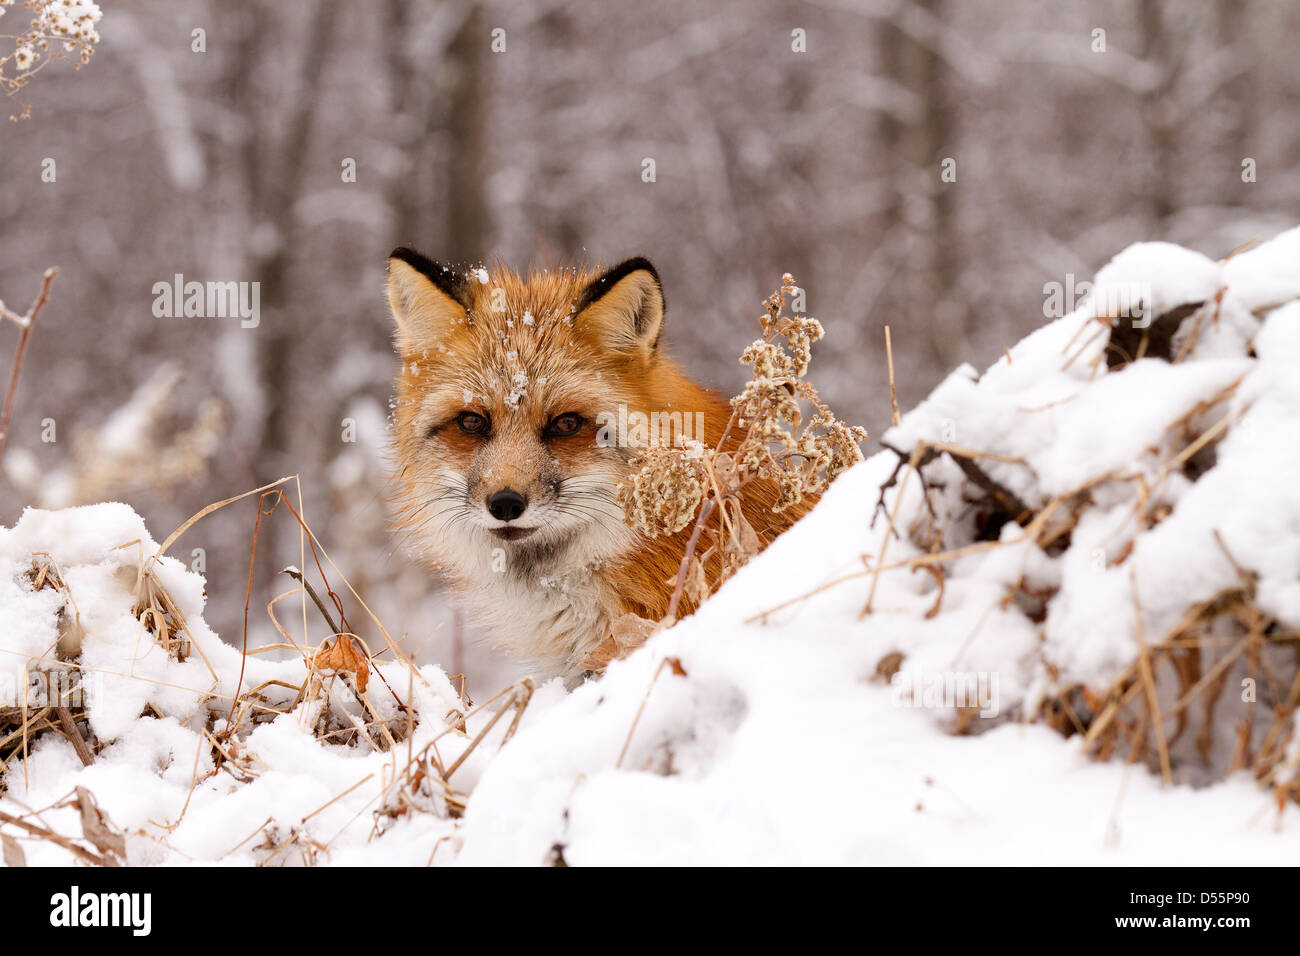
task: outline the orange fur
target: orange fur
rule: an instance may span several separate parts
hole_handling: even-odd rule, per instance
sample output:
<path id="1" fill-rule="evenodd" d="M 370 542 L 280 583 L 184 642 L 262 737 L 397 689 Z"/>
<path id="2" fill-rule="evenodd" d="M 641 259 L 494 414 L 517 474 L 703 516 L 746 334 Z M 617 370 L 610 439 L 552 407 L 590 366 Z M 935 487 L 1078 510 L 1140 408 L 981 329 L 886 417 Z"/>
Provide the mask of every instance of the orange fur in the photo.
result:
<path id="1" fill-rule="evenodd" d="M 574 677 L 581 661 L 604 637 L 611 621 L 628 610 L 658 620 L 667 608 L 690 528 L 669 537 L 645 538 L 627 526 L 614 496 L 639 449 L 601 439 L 600 425 L 625 416 L 681 413 L 688 424 L 703 414 L 704 444 L 716 446 L 731 416 L 729 402 L 685 377 L 659 346 L 664 296 L 650 264 L 636 259 L 606 272 L 592 269 L 533 270 L 523 275 L 503 266 L 468 274 L 445 269 L 407 250 L 397 250 L 389 263 L 389 294 L 403 367 L 398 377 L 393 447 L 399 513 L 395 523 L 421 559 L 443 571 L 481 619 L 487 639 L 556 673 Z M 773 515 L 774 488 L 757 480 L 742 490 L 742 508 L 764 544 L 805 511 L 808 505 Z M 490 515 L 487 500 L 505 488 L 521 494 L 528 504 L 521 517 L 506 521 Z M 584 421 L 575 435 L 547 431 L 570 412 Z M 485 434 L 466 434 L 462 414 L 469 412 L 491 425 Z M 501 535 L 527 533 L 521 540 L 503 540 Z"/>

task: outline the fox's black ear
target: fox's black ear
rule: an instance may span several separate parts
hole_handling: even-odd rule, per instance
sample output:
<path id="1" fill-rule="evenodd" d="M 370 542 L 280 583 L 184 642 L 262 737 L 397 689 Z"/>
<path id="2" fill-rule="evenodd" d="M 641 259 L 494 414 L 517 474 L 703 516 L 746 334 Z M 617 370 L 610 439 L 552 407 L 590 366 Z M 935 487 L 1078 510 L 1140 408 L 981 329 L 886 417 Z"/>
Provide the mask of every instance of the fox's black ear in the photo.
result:
<path id="1" fill-rule="evenodd" d="M 457 271 L 439 264 L 408 248 L 400 247 L 392 252 L 388 262 L 387 295 L 395 324 L 399 350 L 403 353 L 435 347 L 444 337 L 450 327 L 466 319 L 469 301 L 467 279 Z"/>
<path id="2" fill-rule="evenodd" d="M 619 352 L 640 353 L 647 359 L 657 349 L 665 312 L 665 302 L 659 277 L 653 265 L 646 259 L 638 257 L 626 261 L 610 269 L 589 284 L 580 297 L 576 306 L 578 326 L 595 330 L 602 337 L 609 348 Z"/>

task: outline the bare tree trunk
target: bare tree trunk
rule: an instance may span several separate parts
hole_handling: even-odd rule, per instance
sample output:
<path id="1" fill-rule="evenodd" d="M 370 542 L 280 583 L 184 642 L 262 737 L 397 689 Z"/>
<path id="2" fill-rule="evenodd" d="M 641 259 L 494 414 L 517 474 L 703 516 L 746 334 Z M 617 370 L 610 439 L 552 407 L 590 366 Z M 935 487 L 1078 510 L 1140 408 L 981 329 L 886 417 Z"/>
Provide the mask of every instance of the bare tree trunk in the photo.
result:
<path id="1" fill-rule="evenodd" d="M 1236 189 L 1223 191 L 1224 202 L 1244 206 L 1246 197 L 1239 176 L 1241 160 L 1258 155 L 1254 135 L 1257 128 L 1255 79 L 1252 69 L 1243 68 L 1223 85 L 1221 95 L 1225 103 L 1225 127 L 1222 133 L 1226 168 L 1238 171 Z M 1236 0 L 1218 0 L 1216 7 L 1217 30 L 1222 47 L 1233 49 L 1236 56 L 1240 55 L 1238 48 L 1244 32 L 1242 28 L 1247 14 Z"/>
<path id="2" fill-rule="evenodd" d="M 563 260 L 571 261 L 580 255 L 583 244 L 583 230 L 578 220 L 578 212 L 571 203 L 554 204 L 548 202 L 542 227 L 545 231 L 542 236 L 549 251 Z M 548 47 L 567 57 L 573 52 L 574 34 L 573 13 L 558 7 L 547 12 L 539 22 L 537 29 Z M 543 96 L 541 108 L 543 112 L 559 111 L 583 94 L 578 84 L 570 77 L 560 84 L 552 80 Z M 546 156 L 538 172 L 538 182 L 541 189 L 546 190 L 550 184 L 561 180 L 569 174 L 560 157 Z"/>
<path id="3" fill-rule="evenodd" d="M 292 401 L 297 349 L 303 330 L 295 326 L 290 268 L 302 231 L 292 212 L 305 177 L 308 152 L 323 99 L 318 95 L 339 11 L 338 0 L 319 0 L 312 12 L 294 89 L 288 96 L 284 111 L 267 101 L 255 81 L 267 58 L 273 55 L 271 42 L 277 30 L 276 11 L 271 5 L 246 5 L 236 10 L 242 28 L 227 82 L 235 109 L 249 122 L 242 150 L 242 192 L 245 199 L 244 228 L 249 234 L 262 229 L 274 237 L 266 252 L 258 252 L 244 265 L 252 279 L 260 284 L 260 323 L 256 330 L 256 378 L 264 411 L 256 439 L 249 443 L 254 449 L 252 480 L 259 486 L 296 471 L 302 444 L 290 426 L 296 408 Z M 269 558 L 260 562 L 264 576 L 274 575 L 278 543 L 284 536 L 277 521 L 262 525 L 258 550 Z"/>
<path id="4" fill-rule="evenodd" d="M 434 192 L 439 176 L 437 146 L 441 141 L 436 132 L 442 123 L 445 110 L 444 98 L 438 87 L 438 67 L 445 55 L 445 50 L 425 51 L 417 57 L 409 47 L 418 9 L 410 0 L 390 0 L 385 9 L 384 33 L 390 77 L 390 111 L 392 115 L 393 145 L 400 155 L 399 166 L 390 172 L 385 191 L 392 218 L 391 244 L 427 248 L 439 233 Z M 442 250 L 434 250 L 435 256 L 444 254 Z"/>
<path id="5" fill-rule="evenodd" d="M 941 162 L 951 157 L 944 154 L 952 147 L 953 123 L 947 88 L 947 68 L 934 46 L 917 46 L 918 91 L 923 97 L 923 115 L 916 150 L 917 159 L 928 174 L 925 181 L 931 184 L 930 279 L 934 304 L 936 329 L 930 337 L 931 351 L 942 369 L 950 367 L 965 353 L 968 311 L 957 287 L 959 266 L 955 225 L 955 200 L 957 183 L 941 181 Z M 933 22 L 942 22 L 946 14 L 945 0 L 918 0 Z"/>
<path id="6" fill-rule="evenodd" d="M 451 42 L 445 63 L 449 76 L 447 99 L 447 129 L 451 147 L 446 203 L 447 212 L 445 245 L 457 259 L 480 259 L 488 255 L 491 232 L 485 184 L 489 170 L 487 132 L 486 58 L 489 53 L 490 36 L 482 8 L 476 4 Z"/>
<path id="7" fill-rule="evenodd" d="M 1146 188 L 1150 212 L 1157 235 L 1164 231 L 1166 220 L 1178 209 L 1173 158 L 1177 147 L 1177 131 L 1170 118 L 1172 110 L 1167 100 L 1176 80 L 1176 69 L 1167 55 L 1168 44 L 1164 25 L 1163 0 L 1141 0 L 1138 16 L 1143 59 L 1165 71 L 1162 81 L 1140 95 L 1140 109 L 1148 134 L 1150 174 Z"/>
<path id="8" fill-rule="evenodd" d="M 810 217 L 806 215 L 792 215 L 781 231 L 781 240 L 777 246 L 779 268 L 792 273 L 804 289 L 815 291 L 809 295 L 811 300 L 822 285 L 817 274 L 806 225 Z M 816 54 L 807 53 L 786 58 L 785 77 L 782 86 L 784 94 L 783 112 L 789 117 L 804 117 L 811 106 L 812 83 L 806 58 Z M 814 175 L 814 152 L 811 144 L 798 144 L 796 153 L 787 157 L 785 180 L 791 184 L 791 194 L 802 193 L 802 186 L 812 182 Z M 804 4 L 792 3 L 787 5 L 785 12 L 789 22 L 797 23 Z M 740 167 L 739 157 L 733 157 L 732 162 Z M 815 312 L 816 306 L 809 304 Z"/>
<path id="9" fill-rule="evenodd" d="M 948 368 L 963 351 L 968 317 L 955 288 L 961 271 L 955 231 L 955 183 L 941 182 L 941 164 L 952 147 L 953 121 L 947 94 L 947 68 L 935 46 L 937 38 L 923 44 L 890 21 L 882 21 L 879 28 L 880 46 L 885 71 L 898 84 L 915 95 L 921 109 L 915 122 L 905 122 L 890 111 L 882 111 L 879 130 L 894 163 L 893 182 L 903 184 L 892 195 L 886 210 L 886 228 L 903 246 L 893 285 L 881 302 L 887 312 L 925 317 L 925 340 L 931 361 L 939 368 Z M 932 22 L 940 22 L 946 13 L 944 0 L 920 0 L 918 5 Z"/>
<path id="10" fill-rule="evenodd" d="M 295 350 L 302 330 L 295 329 L 287 309 L 291 301 L 289 269 L 300 232 L 292 212 L 304 174 L 303 168 L 321 100 L 317 95 L 339 9 L 336 0 L 321 0 L 310 25 L 308 45 L 302 59 L 293 109 L 286 124 L 287 134 L 279 152 L 280 162 L 269 172 L 264 165 L 258 171 L 267 193 L 254 209 L 264 211 L 264 220 L 279 234 L 273 252 L 258 264 L 256 271 L 261 282 L 261 303 L 271 324 L 262 356 L 261 378 L 268 403 L 259 459 L 259 484 L 282 476 L 292 465 L 291 448 L 295 442 L 289 428 Z"/>

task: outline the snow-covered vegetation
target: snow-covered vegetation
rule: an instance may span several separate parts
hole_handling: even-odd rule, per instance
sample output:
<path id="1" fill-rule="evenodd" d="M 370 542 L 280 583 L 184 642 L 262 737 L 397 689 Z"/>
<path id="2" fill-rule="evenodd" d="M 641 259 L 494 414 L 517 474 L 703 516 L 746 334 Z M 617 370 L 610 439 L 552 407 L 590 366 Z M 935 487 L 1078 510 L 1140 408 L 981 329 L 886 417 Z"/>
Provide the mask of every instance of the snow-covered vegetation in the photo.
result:
<path id="1" fill-rule="evenodd" d="M 573 691 L 523 680 L 473 704 L 437 665 L 417 666 L 342 580 L 323 546 L 302 533 L 302 560 L 320 607 L 286 574 L 282 597 L 248 615 L 273 622 L 279 641 L 245 653 L 204 624 L 205 604 L 242 605 L 244 594 L 205 594 L 203 576 L 176 560 L 193 525 L 159 545 L 130 507 L 113 503 L 26 513 L 0 536 L 0 831 L 7 859 L 40 862 L 502 863 L 979 862 L 988 863 L 1276 863 L 1293 860 L 1300 841 L 1295 805 L 1300 758 L 1294 644 L 1300 628 L 1300 460 L 1291 443 L 1300 406 L 1300 229 L 1218 261 L 1163 243 L 1133 245 L 1098 274 L 1090 299 L 1007 350 L 984 374 L 962 365 L 882 438 L 886 448 L 842 475 L 808 516 L 735 575 L 697 612 Z"/>

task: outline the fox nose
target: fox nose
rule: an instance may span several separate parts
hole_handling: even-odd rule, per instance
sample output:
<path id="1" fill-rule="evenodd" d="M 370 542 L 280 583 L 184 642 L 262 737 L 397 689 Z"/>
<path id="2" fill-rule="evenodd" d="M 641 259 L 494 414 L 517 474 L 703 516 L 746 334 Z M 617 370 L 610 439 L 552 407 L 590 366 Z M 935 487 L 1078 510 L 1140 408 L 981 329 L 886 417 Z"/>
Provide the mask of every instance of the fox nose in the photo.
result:
<path id="1" fill-rule="evenodd" d="M 525 511 L 527 504 L 526 498 L 517 491 L 508 488 L 496 492 L 490 495 L 487 500 L 487 508 L 492 517 L 502 521 L 511 521 L 519 518 Z"/>

